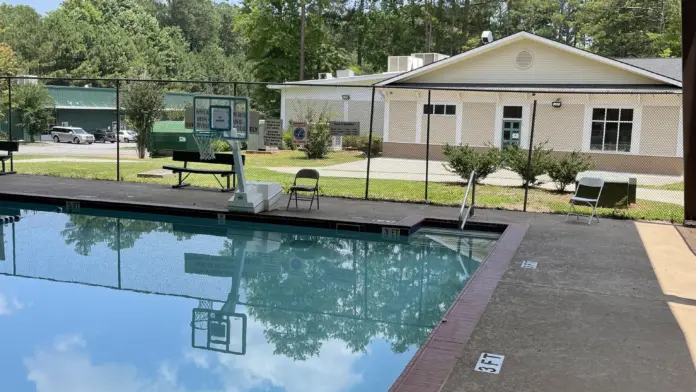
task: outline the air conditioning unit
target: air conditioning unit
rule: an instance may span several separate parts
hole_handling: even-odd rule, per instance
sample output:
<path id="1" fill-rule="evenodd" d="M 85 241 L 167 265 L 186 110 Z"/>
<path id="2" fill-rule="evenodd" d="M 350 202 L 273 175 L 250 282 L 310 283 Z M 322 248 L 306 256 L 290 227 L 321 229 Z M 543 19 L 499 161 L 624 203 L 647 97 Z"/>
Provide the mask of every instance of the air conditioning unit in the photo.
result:
<path id="1" fill-rule="evenodd" d="M 338 70 L 336 73 L 337 78 L 343 78 L 354 77 L 355 75 L 354 71 L 352 70 Z"/>
<path id="2" fill-rule="evenodd" d="M 330 73 L 319 73 L 318 75 L 318 79 L 322 80 L 326 80 L 333 79 L 333 77 L 332 73 L 328 72 Z"/>
<path id="3" fill-rule="evenodd" d="M 36 75 L 21 75 L 21 78 L 17 79 L 17 84 L 20 85 L 34 85 L 38 84 L 38 79 Z"/>
<path id="4" fill-rule="evenodd" d="M 388 72 L 407 72 L 415 69 L 421 67 L 423 63 L 422 59 L 412 56 L 388 56 Z"/>
<path id="5" fill-rule="evenodd" d="M 438 53 L 413 53 L 412 56 L 415 57 L 422 59 L 423 65 L 427 65 L 447 58 L 451 56 Z"/>

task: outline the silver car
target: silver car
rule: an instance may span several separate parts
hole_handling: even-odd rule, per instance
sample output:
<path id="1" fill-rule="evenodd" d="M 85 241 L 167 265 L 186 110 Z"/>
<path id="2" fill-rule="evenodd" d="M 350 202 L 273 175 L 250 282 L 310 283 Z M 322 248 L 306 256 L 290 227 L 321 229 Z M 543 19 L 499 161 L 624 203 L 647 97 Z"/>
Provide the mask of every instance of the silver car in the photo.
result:
<path id="1" fill-rule="evenodd" d="M 54 142 L 68 142 L 78 144 L 83 143 L 92 144 L 95 140 L 94 136 L 88 133 L 81 128 L 75 127 L 58 126 L 54 126 L 51 130 L 51 135 Z"/>

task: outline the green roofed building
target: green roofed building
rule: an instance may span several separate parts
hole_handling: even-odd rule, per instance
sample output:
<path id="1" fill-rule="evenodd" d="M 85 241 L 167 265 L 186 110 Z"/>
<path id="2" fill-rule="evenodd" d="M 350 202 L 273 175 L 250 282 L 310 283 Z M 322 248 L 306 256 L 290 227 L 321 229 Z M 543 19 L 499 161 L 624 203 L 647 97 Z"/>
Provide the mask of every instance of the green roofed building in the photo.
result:
<path id="1" fill-rule="evenodd" d="M 60 125 L 80 127 L 86 130 L 108 128 L 116 125 L 116 90 L 112 88 L 103 88 L 64 86 L 46 86 L 55 103 L 54 125 Z M 170 92 L 165 94 L 165 112 L 163 119 L 165 124 L 155 126 L 162 132 L 169 127 L 173 130 L 184 127 L 183 118 L 183 112 L 186 105 L 192 105 L 194 94 L 188 93 L 176 93 Z M 24 130 L 17 126 L 19 122 L 18 113 L 13 113 L 13 126 L 12 139 L 17 140 L 28 140 L 29 136 L 24 134 Z M 6 118 L 0 125 L 0 131 L 7 132 L 8 126 Z M 122 128 L 126 127 L 125 117 L 122 112 L 121 117 Z"/>

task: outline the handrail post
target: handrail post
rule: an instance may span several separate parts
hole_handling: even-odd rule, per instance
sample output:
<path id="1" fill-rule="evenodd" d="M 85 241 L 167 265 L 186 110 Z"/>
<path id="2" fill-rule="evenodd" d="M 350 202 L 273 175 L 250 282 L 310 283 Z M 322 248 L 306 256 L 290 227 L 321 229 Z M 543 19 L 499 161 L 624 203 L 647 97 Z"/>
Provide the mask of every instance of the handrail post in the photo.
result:
<path id="1" fill-rule="evenodd" d="M 475 205 L 476 185 L 476 177 L 474 173 L 473 177 L 472 190 L 472 201 L 470 207 L 470 216 L 474 216 L 475 212 Z"/>

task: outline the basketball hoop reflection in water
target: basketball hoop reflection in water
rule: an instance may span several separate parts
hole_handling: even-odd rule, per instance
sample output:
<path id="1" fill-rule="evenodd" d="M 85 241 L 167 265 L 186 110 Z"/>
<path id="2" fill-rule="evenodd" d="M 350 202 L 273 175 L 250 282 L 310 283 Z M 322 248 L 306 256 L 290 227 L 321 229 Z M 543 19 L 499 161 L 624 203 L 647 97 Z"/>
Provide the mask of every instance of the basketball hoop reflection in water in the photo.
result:
<path id="1" fill-rule="evenodd" d="M 213 301 L 203 299 L 199 300 L 199 307 L 192 310 L 192 347 L 236 355 L 246 355 L 247 318 L 246 314 L 236 312 L 236 307 L 239 302 L 239 292 L 248 254 L 267 254 L 276 250 L 280 247 L 280 239 L 278 235 L 267 233 L 243 231 L 226 228 L 219 228 L 229 239 L 232 251 L 232 256 L 220 256 L 192 253 L 185 253 L 185 272 L 210 276 L 231 278 L 231 287 L 227 299 L 220 310 L 215 310 Z M 177 230 L 196 233 L 200 228 L 177 225 Z"/>
<path id="2" fill-rule="evenodd" d="M 246 355 L 247 315 L 240 313 L 228 313 L 222 310 L 216 310 L 204 308 L 194 308 L 192 315 L 192 347 L 202 349 L 237 355 Z"/>

